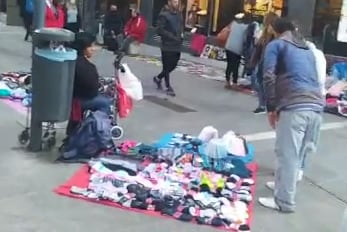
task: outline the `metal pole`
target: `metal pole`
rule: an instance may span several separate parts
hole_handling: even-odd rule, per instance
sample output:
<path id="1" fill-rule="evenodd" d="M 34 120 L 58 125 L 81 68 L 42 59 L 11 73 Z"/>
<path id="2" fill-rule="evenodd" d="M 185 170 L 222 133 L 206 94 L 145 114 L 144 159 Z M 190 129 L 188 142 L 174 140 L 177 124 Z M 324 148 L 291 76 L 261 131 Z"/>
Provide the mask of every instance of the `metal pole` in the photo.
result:
<path id="1" fill-rule="evenodd" d="M 41 106 L 37 105 L 37 101 L 35 95 L 35 86 L 33 86 L 32 101 L 31 117 L 30 130 L 30 140 L 29 147 L 28 147 L 30 151 L 35 152 L 41 151 L 42 145 L 42 122 L 39 120 L 37 120 L 37 116 L 36 109 Z M 34 7 L 33 22 L 34 30 L 40 29 L 44 27 L 45 25 L 45 15 L 46 1 L 44 0 L 33 0 L 34 2 Z M 32 59 L 33 61 L 34 59 L 34 49 L 37 41 L 33 40 L 32 51 Z M 32 61 L 32 69 L 33 71 L 34 62 Z"/>

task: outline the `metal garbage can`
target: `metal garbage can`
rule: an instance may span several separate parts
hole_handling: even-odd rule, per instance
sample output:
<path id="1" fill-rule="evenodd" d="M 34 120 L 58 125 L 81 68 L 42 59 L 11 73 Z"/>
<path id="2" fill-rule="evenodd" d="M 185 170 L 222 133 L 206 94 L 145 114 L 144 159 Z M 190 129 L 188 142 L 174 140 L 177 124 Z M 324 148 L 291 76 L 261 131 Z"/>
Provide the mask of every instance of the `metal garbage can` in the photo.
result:
<path id="1" fill-rule="evenodd" d="M 33 38 L 34 47 L 32 73 L 32 90 L 33 94 L 32 99 L 32 114 L 35 115 L 35 119 L 42 122 L 62 122 L 68 120 L 70 114 L 73 90 L 75 67 L 75 63 L 77 56 L 77 52 L 70 48 L 65 47 L 63 44 L 74 41 L 74 33 L 64 29 L 54 28 L 45 28 L 34 31 Z"/>

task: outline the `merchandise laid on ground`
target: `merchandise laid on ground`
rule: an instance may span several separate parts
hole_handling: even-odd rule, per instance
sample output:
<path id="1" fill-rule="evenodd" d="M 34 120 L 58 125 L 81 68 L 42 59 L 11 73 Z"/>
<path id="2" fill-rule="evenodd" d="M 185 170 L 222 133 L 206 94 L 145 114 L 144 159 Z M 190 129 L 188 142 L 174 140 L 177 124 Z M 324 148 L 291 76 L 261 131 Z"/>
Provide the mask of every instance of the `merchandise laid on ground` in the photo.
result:
<path id="1" fill-rule="evenodd" d="M 331 68 L 331 75 L 327 77 L 325 84 L 326 94 L 326 103 L 325 112 L 334 114 L 340 116 L 347 117 L 347 62 L 338 62 L 333 64 Z"/>
<path id="2" fill-rule="evenodd" d="M 27 72 L 9 72 L 5 73 L 0 73 L 0 98 L 8 104 L 15 104 L 17 109 L 21 110 L 21 111 L 25 112 L 25 108 L 31 105 L 31 73 Z"/>
<path id="3" fill-rule="evenodd" d="M 210 127 L 205 127 L 199 136 L 194 137 L 186 134 L 176 133 L 164 134 L 155 144 L 147 145 L 131 141 L 126 141 L 118 145 L 112 155 L 90 159 L 69 181 L 54 190 L 58 194 L 70 197 L 89 201 L 114 207 L 154 216 L 173 218 L 180 221 L 212 226 L 220 229 L 232 231 L 250 231 L 250 224 L 252 219 L 253 203 L 257 165 L 253 163 L 254 151 L 253 146 L 249 144 L 241 137 L 231 131 L 219 138 L 217 129 Z"/>

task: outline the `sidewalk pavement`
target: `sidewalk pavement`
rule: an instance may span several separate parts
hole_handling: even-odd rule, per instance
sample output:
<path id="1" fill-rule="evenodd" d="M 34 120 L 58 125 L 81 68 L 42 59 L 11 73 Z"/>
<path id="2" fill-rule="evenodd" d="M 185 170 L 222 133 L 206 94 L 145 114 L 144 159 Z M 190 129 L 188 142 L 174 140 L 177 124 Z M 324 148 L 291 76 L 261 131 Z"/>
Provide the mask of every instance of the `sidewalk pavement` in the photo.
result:
<path id="1" fill-rule="evenodd" d="M 53 194 L 52 189 L 66 180 L 77 170 L 78 165 L 62 165 L 51 163 L 54 154 L 30 154 L 18 148 L 16 138 L 22 128 L 17 125 L 16 120 L 24 122 L 24 117 L 0 103 L 0 150 L 3 158 L 0 164 L 0 176 L 2 187 L 0 193 L 0 223 L 2 232 L 59 232 L 63 231 L 86 232 L 108 232 L 116 228 L 118 232 L 146 231 L 159 232 L 165 231 L 176 232 L 178 227 L 180 232 L 189 232 L 193 231 L 208 232 L 216 231 L 216 229 L 181 223 L 176 221 L 149 217 L 143 215 L 60 197 Z M 129 118 L 119 121 L 125 130 L 126 138 L 148 143 L 153 141 L 165 132 L 182 132 L 196 134 L 206 125 L 213 125 L 220 130 L 220 135 L 231 129 L 247 136 L 256 147 L 256 160 L 259 164 L 259 171 L 257 177 L 257 196 L 272 195 L 264 186 L 266 181 L 271 180 L 274 164 L 274 134 L 270 129 L 265 115 L 252 115 L 251 111 L 255 105 L 255 99 L 250 96 L 224 90 L 223 83 L 196 78 L 191 74 L 175 71 L 172 77 L 173 85 L 178 95 L 176 98 L 162 101 L 191 109 L 195 112 L 181 113 L 164 103 L 163 107 L 148 100 L 138 102 Z M 255 203 L 252 232 L 334 232 L 338 230 L 347 201 L 346 136 L 346 120 L 325 114 L 325 122 L 322 133 L 318 154 L 312 157 L 303 182 L 299 183 L 299 190 L 297 200 L 298 205 L 296 214 L 285 215 L 265 209 Z M 4 33 L 0 33 L 0 71 L 29 70 L 31 45 L 23 41 L 23 32 L 9 28 Z M 142 80 L 145 96 L 167 97 L 162 93 L 156 91 L 151 79 L 160 68 L 132 58 L 125 58 L 133 72 Z M 102 74 L 111 76 L 114 72 L 112 67 L 113 55 L 106 52 L 99 52 L 95 58 L 95 63 Z"/>

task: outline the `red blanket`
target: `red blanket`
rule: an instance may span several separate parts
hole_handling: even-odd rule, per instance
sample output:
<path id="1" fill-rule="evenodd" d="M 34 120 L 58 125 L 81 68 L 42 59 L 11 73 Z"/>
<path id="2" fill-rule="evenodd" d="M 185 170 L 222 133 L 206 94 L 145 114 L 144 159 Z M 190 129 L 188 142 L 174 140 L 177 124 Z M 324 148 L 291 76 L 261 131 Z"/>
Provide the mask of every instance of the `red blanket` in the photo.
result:
<path id="1" fill-rule="evenodd" d="M 172 218 L 173 217 L 164 216 L 157 212 L 152 211 L 148 211 L 124 207 L 116 203 L 108 201 L 96 200 L 91 199 L 78 195 L 70 193 L 71 186 L 74 186 L 82 188 L 86 188 L 88 186 L 90 175 L 88 172 L 88 166 L 84 165 L 64 184 L 61 185 L 54 189 L 54 192 L 60 195 L 83 200 L 91 202 L 105 205 L 126 210 L 134 211 L 135 212 L 153 216 L 160 217 Z M 253 175 L 253 180 L 256 182 L 257 163 L 252 163 L 247 166 L 251 171 Z M 248 223 L 250 226 L 253 216 L 253 212 L 254 202 L 252 201 L 249 205 L 249 218 Z M 255 191 L 255 184 L 252 188 L 252 194 L 254 199 Z M 219 229 L 226 230 L 225 228 L 221 228 Z"/>

